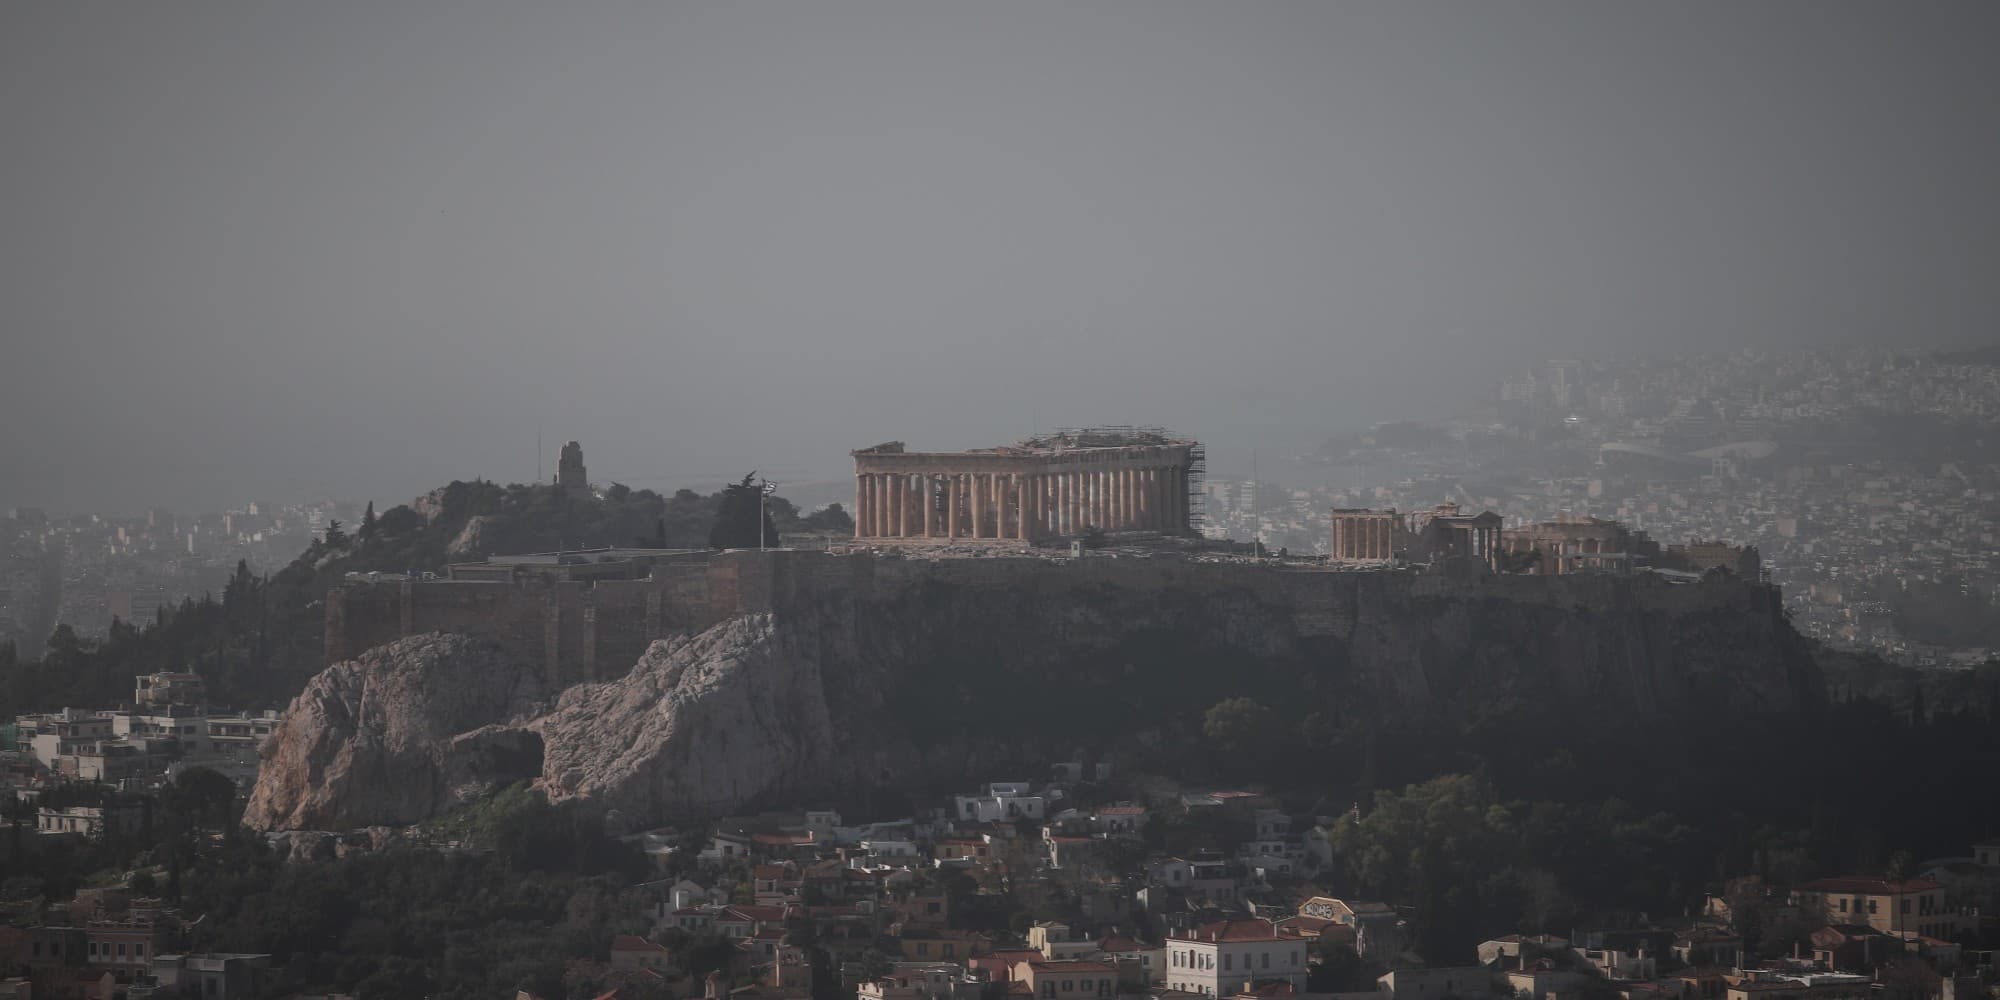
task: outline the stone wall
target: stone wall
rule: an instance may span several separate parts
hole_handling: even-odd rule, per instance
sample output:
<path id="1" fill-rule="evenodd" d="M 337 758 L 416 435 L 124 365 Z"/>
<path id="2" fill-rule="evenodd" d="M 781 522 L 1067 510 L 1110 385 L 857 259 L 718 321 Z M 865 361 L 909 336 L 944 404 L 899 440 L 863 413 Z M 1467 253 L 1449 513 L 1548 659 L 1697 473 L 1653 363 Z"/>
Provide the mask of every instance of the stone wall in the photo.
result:
<path id="1" fill-rule="evenodd" d="M 1675 585 L 1648 574 L 1490 575 L 1459 578 L 1411 573 L 1289 569 L 1249 563 L 1209 563 L 1167 558 L 909 558 L 787 550 L 725 552 L 705 562 L 661 565 L 649 580 L 584 583 L 432 581 L 345 585 L 328 594 L 324 648 L 330 664 L 404 636 L 443 631 L 490 637 L 523 663 L 539 665 L 554 680 L 570 683 L 621 675 L 655 639 L 697 632 L 738 615 L 791 610 L 835 601 L 892 604 L 926 588 L 1043 598 L 1107 590 L 1139 595 L 1170 592 L 1202 598 L 1239 597 L 1263 606 L 1288 609 L 1297 634 L 1346 641 L 1362 626 L 1385 627 L 1418 600 L 1457 604 L 1496 601 L 1518 606 L 1590 611 L 1645 610 L 1673 616 L 1721 609 L 1763 617 L 1779 613 L 1777 588 L 1747 579 Z"/>

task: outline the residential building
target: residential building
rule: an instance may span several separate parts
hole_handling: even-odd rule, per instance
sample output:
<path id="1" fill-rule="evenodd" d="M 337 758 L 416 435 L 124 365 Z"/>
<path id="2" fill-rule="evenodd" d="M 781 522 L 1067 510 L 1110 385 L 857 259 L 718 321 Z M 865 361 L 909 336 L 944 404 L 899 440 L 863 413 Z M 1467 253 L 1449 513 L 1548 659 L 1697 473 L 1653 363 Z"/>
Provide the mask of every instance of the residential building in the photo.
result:
<path id="1" fill-rule="evenodd" d="M 1041 1000 L 1093 1000 L 1116 995 L 1117 970 L 1112 964 L 1078 960 L 1030 960 L 1017 963 L 1013 976 L 1013 982 L 1026 984 L 1029 994 Z"/>
<path id="2" fill-rule="evenodd" d="M 1215 922 L 1169 938 L 1166 944 L 1167 957 L 1166 981 L 1168 988 L 1215 997 L 1230 997 L 1249 988 L 1275 980 L 1288 984 L 1295 992 L 1305 990 L 1308 944 L 1300 938 L 1282 936 L 1268 919 L 1249 919 Z"/>
<path id="3" fill-rule="evenodd" d="M 1931 879 L 1891 880 L 1865 877 L 1825 878 L 1800 884 L 1791 893 L 1792 904 L 1822 916 L 1829 924 L 1861 924 L 1900 938 L 1928 937 L 1949 940 L 1968 924 L 1968 917 L 1945 905 L 1943 885 Z"/>
<path id="4" fill-rule="evenodd" d="M 1385 1000 L 1476 1000 L 1496 994 L 1495 975 L 1483 966 L 1394 970 L 1377 978 L 1377 993 Z"/>
<path id="5" fill-rule="evenodd" d="M 166 995 L 179 995 L 207 1000 L 227 1000 L 262 996 L 268 987 L 272 969 L 270 956 L 266 954 L 205 953 L 155 956 L 151 965 L 152 974 Z"/>

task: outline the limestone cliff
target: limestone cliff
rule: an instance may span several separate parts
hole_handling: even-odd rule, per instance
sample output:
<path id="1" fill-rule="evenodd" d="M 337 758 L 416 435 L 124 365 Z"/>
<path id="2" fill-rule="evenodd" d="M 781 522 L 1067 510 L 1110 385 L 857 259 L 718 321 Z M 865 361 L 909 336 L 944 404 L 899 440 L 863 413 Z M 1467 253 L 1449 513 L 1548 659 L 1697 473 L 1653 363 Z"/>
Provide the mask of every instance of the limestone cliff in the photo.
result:
<path id="1" fill-rule="evenodd" d="M 1780 615 L 1775 589 L 1729 579 L 1680 586 L 1649 578 L 1491 578 L 1457 581 L 1384 573 L 1304 573 L 1197 566 L 1089 567 L 1010 559 L 979 567 L 932 567 L 867 564 L 865 579 L 787 582 L 781 608 L 736 616 L 696 634 L 657 641 L 622 677 L 547 693 L 538 674 L 461 637 L 406 638 L 326 671 L 298 698 L 273 741 L 245 822 L 264 829 L 331 828 L 417 821 L 490 784 L 533 777 L 552 799 L 579 798 L 643 824 L 769 806 L 1045 763 L 1084 748 L 1115 753 L 1182 742 L 1216 700 L 1247 694 L 1279 708 L 1289 724 L 1312 713 L 1337 728 L 1404 714 L 1464 719 L 1502 701 L 1550 710 L 1669 717 L 1688 711 L 1790 712 L 1818 704 L 1820 682 L 1801 641 Z"/>
<path id="2" fill-rule="evenodd" d="M 463 741 L 456 736 L 497 720 L 534 714 L 546 693 L 536 672 L 508 661 L 493 644 L 461 636 L 433 634 L 402 639 L 326 669 L 293 701 L 278 729 L 265 745 L 263 765 L 246 811 L 246 823 L 264 829 L 341 829 L 408 822 L 451 806 L 461 795 L 481 793 L 494 779 L 514 779 L 539 767 L 539 747 L 515 738 L 514 755 L 496 752 L 501 741 Z M 525 762 L 509 768 L 501 757 Z M 489 774 L 478 773 L 481 760 L 487 761 Z"/>

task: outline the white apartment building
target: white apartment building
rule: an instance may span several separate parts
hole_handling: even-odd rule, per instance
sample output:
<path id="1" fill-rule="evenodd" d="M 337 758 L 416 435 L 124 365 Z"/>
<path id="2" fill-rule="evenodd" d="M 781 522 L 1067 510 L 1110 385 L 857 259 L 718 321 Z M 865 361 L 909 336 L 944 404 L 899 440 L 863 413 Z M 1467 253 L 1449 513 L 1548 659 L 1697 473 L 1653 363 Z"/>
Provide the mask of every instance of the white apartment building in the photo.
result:
<path id="1" fill-rule="evenodd" d="M 1209 924 L 1167 940 L 1166 987 L 1211 997 L 1229 997 L 1264 982 L 1276 980 L 1289 984 L 1295 992 L 1305 991 L 1307 972 L 1307 941 L 1280 936 L 1269 919 L 1240 919 Z"/>

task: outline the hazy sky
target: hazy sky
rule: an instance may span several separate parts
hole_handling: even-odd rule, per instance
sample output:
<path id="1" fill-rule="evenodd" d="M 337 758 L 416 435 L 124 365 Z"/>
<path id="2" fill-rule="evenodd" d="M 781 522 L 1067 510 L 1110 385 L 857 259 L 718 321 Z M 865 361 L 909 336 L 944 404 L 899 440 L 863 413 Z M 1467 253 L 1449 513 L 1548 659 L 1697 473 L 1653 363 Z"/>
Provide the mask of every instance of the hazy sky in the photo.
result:
<path id="1" fill-rule="evenodd" d="M 791 480 L 847 475 L 847 450 L 892 438 L 929 448 L 979 447 L 1065 424 L 1157 422 L 1232 449 L 1307 441 L 1324 429 L 1452 410 L 1519 357 L 1673 347 L 1986 341 L 2000 329 L 2000 3 L 1061 2 L 913 3 L 85 2 L 13 0 L 0 14 L 0 503 L 125 511 L 160 500 L 186 509 L 317 495 L 397 501 L 453 477 L 531 478 L 535 438 L 584 441 L 593 478 L 661 488 L 760 468 Z"/>

